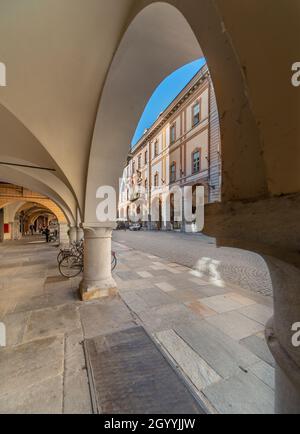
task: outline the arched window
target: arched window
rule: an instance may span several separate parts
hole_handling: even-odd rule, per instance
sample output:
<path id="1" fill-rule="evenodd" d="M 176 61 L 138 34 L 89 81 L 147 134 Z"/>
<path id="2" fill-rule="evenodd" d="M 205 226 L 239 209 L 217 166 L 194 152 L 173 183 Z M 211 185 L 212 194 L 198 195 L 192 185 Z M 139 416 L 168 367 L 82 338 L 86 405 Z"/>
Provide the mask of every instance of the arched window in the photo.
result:
<path id="1" fill-rule="evenodd" d="M 154 176 L 154 187 L 158 187 L 159 185 L 159 175 L 157 171 L 156 174 Z"/>
<path id="2" fill-rule="evenodd" d="M 192 173 L 195 174 L 200 172 L 201 166 L 201 159 L 200 161 L 201 155 L 201 151 L 198 147 L 192 154 Z"/>
<path id="3" fill-rule="evenodd" d="M 170 167 L 170 182 L 173 183 L 176 181 L 176 162 L 172 162 L 171 166 Z"/>
<path id="4" fill-rule="evenodd" d="M 148 162 L 148 150 L 146 150 L 144 156 L 144 164 L 146 165 Z"/>

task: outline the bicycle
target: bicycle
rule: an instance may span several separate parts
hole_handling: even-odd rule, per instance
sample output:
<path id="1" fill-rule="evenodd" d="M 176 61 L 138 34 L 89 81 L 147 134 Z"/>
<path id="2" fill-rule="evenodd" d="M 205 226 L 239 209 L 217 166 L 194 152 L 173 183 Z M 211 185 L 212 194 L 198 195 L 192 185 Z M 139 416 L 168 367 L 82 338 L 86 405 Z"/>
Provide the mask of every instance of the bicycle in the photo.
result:
<path id="1" fill-rule="evenodd" d="M 84 266 L 83 253 L 83 249 L 77 254 L 72 254 L 64 256 L 59 263 L 59 270 L 61 275 L 68 278 L 73 278 L 79 275 L 83 270 Z M 116 268 L 117 264 L 117 259 L 116 254 L 113 250 L 111 253 L 111 269 L 112 271 Z"/>
<path id="2" fill-rule="evenodd" d="M 78 253 L 83 247 L 83 241 L 79 242 L 80 243 L 75 242 L 71 243 L 70 247 L 69 248 L 61 249 L 57 256 L 57 260 L 58 264 L 66 257 L 68 256 L 75 255 L 75 257 Z"/>

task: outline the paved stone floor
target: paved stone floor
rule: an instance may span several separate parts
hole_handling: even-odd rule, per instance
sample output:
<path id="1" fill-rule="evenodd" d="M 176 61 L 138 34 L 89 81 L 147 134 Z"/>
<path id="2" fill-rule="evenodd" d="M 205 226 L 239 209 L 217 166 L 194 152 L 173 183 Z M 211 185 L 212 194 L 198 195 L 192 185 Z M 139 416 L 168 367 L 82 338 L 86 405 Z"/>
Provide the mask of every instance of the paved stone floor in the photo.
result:
<path id="1" fill-rule="evenodd" d="M 80 278 L 65 280 L 59 276 L 56 263 L 57 248 L 36 241 L 32 244 L 28 240 L 0 245 L 0 319 L 7 327 L 7 347 L 0 350 L 0 412 L 37 413 L 91 413 L 91 404 L 82 342 L 85 337 L 90 338 L 140 325 L 145 327 L 210 411 L 224 413 L 272 413 L 274 405 L 274 362 L 264 340 L 264 325 L 272 314 L 272 298 L 243 289 L 233 284 L 225 285 L 222 279 L 207 277 L 200 271 L 160 257 L 148 252 L 134 249 L 123 243 L 113 243 L 118 257 L 118 266 L 114 275 L 119 287 L 120 297 L 110 300 L 95 301 L 83 304 L 78 300 L 77 289 Z"/>
<path id="2" fill-rule="evenodd" d="M 146 231 L 132 232 L 128 231 L 114 231 L 114 241 L 125 243 L 129 247 L 143 251 L 162 257 L 172 262 L 176 262 L 195 269 L 214 280 L 224 281 L 264 295 L 272 295 L 272 284 L 268 268 L 263 257 L 253 252 L 242 250 L 236 248 L 220 247 L 216 248 L 216 239 L 202 234 L 188 234 L 177 232 L 152 232 Z"/>

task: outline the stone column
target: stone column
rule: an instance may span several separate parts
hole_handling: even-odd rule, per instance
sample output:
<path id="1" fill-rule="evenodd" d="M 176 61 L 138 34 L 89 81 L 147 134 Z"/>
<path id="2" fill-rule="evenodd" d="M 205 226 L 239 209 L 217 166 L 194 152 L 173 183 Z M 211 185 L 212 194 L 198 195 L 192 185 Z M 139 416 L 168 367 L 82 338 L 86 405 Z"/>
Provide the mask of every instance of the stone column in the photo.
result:
<path id="1" fill-rule="evenodd" d="M 76 242 L 77 240 L 77 228 L 74 226 L 70 226 L 69 229 L 68 234 L 69 238 L 69 242 L 70 244 Z"/>
<path id="2" fill-rule="evenodd" d="M 87 301 L 100 298 L 114 296 L 117 292 L 116 284 L 111 273 L 111 243 L 112 231 L 115 225 L 105 226 L 100 225 L 96 227 L 88 227 L 87 225 L 83 225 L 84 229 L 84 270 L 83 279 L 80 285 L 80 292 L 82 300 Z"/>
<path id="3" fill-rule="evenodd" d="M 77 242 L 78 242 L 82 241 L 84 238 L 84 231 L 81 227 L 77 227 L 77 238 L 76 236 Z"/>
<path id="4" fill-rule="evenodd" d="M 184 193 L 184 187 L 181 188 L 182 196 L 182 206 L 181 204 L 182 210 L 182 217 L 181 228 L 181 232 L 185 233 L 186 232 L 186 228 L 185 213 L 185 201 L 186 199 Z"/>
<path id="5" fill-rule="evenodd" d="M 69 244 L 69 238 L 68 234 L 69 228 L 68 224 L 63 222 L 60 222 L 59 225 L 59 233 L 60 245 L 63 246 L 68 246 Z"/>
<path id="6" fill-rule="evenodd" d="M 300 414 L 300 324 L 300 293 L 299 289 L 300 281 L 300 269 L 273 258 L 264 258 L 267 263 L 271 277 L 274 294 L 274 316 L 268 323 L 266 327 L 266 340 L 276 362 L 275 399 L 275 412 L 278 414 Z"/>

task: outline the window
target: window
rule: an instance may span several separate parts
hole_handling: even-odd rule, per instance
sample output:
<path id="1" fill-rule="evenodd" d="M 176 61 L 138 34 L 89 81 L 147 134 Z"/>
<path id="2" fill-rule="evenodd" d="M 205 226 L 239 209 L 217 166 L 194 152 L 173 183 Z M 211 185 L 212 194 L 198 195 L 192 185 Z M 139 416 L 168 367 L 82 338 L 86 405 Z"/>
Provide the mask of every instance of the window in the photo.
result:
<path id="1" fill-rule="evenodd" d="M 148 152 L 146 149 L 144 156 L 144 160 L 145 166 L 148 162 Z"/>
<path id="2" fill-rule="evenodd" d="M 146 178 L 145 180 L 145 189 L 146 193 L 148 189 L 148 182 Z"/>
<path id="3" fill-rule="evenodd" d="M 157 172 L 154 176 L 154 187 L 158 187 L 159 185 L 159 175 Z"/>
<path id="4" fill-rule="evenodd" d="M 175 143 L 176 139 L 176 124 L 173 124 L 170 129 L 170 142 L 171 144 Z"/>
<path id="5" fill-rule="evenodd" d="M 135 174 L 135 162 L 133 159 L 132 166 L 132 174 Z"/>
<path id="6" fill-rule="evenodd" d="M 192 155 L 192 166 L 193 172 L 194 174 L 200 172 L 200 150 L 195 150 Z"/>
<path id="7" fill-rule="evenodd" d="M 192 126 L 194 127 L 200 123 L 200 104 L 199 102 L 200 101 L 196 102 L 192 109 Z"/>
<path id="8" fill-rule="evenodd" d="M 141 168 L 141 155 L 139 155 L 138 158 L 138 170 L 142 169 Z"/>
<path id="9" fill-rule="evenodd" d="M 157 139 L 154 143 L 154 158 L 158 156 L 158 141 Z"/>
<path id="10" fill-rule="evenodd" d="M 173 162 L 170 167 L 170 182 L 173 183 L 176 181 L 176 164 L 177 163 Z"/>

